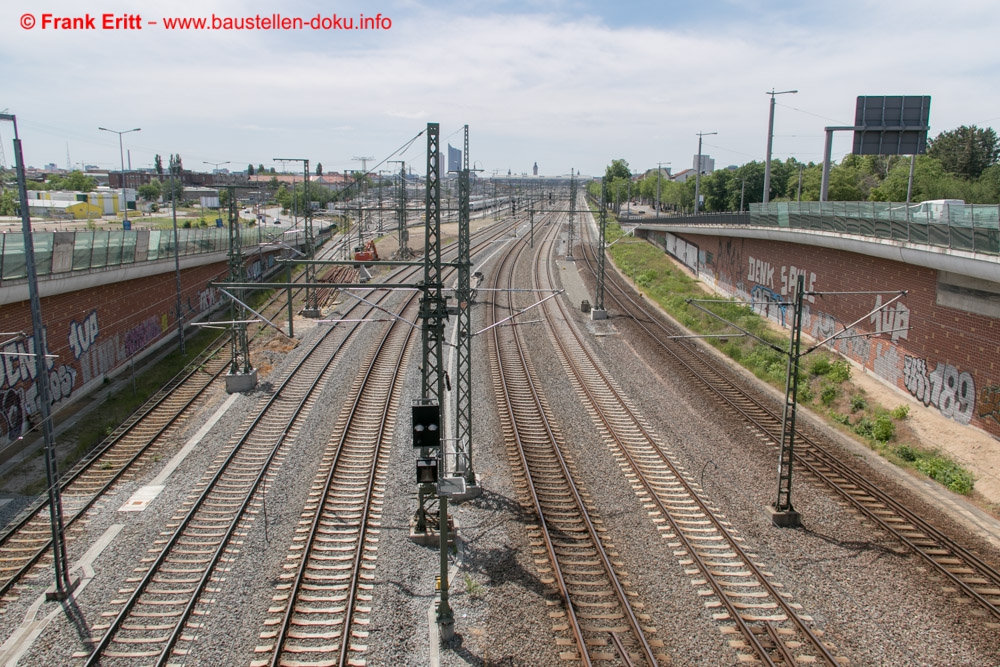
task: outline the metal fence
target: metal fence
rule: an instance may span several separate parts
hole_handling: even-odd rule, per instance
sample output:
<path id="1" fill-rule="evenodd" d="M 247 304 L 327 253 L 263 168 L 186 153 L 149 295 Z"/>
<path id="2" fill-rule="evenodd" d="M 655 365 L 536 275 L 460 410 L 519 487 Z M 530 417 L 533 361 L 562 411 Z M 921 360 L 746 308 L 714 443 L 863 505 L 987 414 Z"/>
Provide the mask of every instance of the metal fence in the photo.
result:
<path id="1" fill-rule="evenodd" d="M 1000 205 L 982 205 L 934 202 L 914 204 L 879 202 L 772 202 L 767 204 L 751 204 L 749 213 L 704 214 L 653 219 L 647 223 L 744 225 L 842 233 L 884 239 L 889 239 L 986 254 L 1000 255 Z"/>
<path id="2" fill-rule="evenodd" d="M 226 251 L 228 247 L 228 229 L 214 227 L 178 230 L 178 248 L 175 249 L 173 230 L 34 232 L 32 236 L 37 275 L 43 276 L 61 273 L 119 266 L 174 257 L 176 250 L 181 256 Z M 26 263 L 23 234 L 19 232 L 0 233 L 0 280 L 13 280 L 26 278 Z"/>
<path id="3" fill-rule="evenodd" d="M 896 240 L 988 254 L 1000 254 L 1000 206 L 933 202 L 908 205 L 904 203 L 872 202 L 777 202 L 766 204 L 753 204 L 750 208 L 750 225 L 837 232 L 879 238 Z"/>

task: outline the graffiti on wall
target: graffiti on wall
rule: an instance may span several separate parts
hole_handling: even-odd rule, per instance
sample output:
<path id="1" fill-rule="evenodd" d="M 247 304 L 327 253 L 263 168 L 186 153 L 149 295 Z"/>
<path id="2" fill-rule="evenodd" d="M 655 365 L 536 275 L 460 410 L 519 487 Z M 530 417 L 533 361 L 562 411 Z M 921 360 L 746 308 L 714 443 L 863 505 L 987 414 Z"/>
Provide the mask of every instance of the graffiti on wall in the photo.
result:
<path id="1" fill-rule="evenodd" d="M 85 384 L 110 372 L 127 358 L 124 353 L 124 348 L 121 344 L 119 334 L 93 344 L 90 349 L 81 356 L 79 361 L 83 382 Z"/>
<path id="2" fill-rule="evenodd" d="M 219 302 L 221 293 L 218 288 L 213 287 L 199 291 L 197 295 L 198 305 L 198 312 L 204 312 L 216 306 Z"/>
<path id="3" fill-rule="evenodd" d="M 787 305 L 779 294 L 766 286 L 758 284 L 751 289 L 751 297 L 752 307 L 754 311 L 769 319 L 777 319 L 783 327 L 786 321 Z"/>
<path id="4" fill-rule="evenodd" d="M 876 300 L 870 320 L 875 327 L 876 333 L 891 335 L 892 341 L 897 344 L 900 339 L 908 339 L 908 334 L 910 318 L 910 310 L 904 303 L 897 302 L 879 311 L 882 306 L 882 295 L 878 294 Z"/>
<path id="5" fill-rule="evenodd" d="M 22 436 L 34 421 L 39 409 L 37 383 L 37 368 L 34 356 L 35 348 L 33 338 L 11 342 L 2 349 L 0 372 L 0 444 L 9 444 Z M 53 357 L 46 358 L 45 368 L 49 391 L 49 403 L 53 404 L 70 397 L 74 389 L 78 372 L 73 366 L 65 365 L 56 366 Z"/>
<path id="6" fill-rule="evenodd" d="M 928 406 L 933 405 L 944 415 L 965 425 L 971 421 L 975 407 L 976 393 L 974 379 L 969 372 L 961 372 L 953 365 L 938 362 L 933 372 L 929 372 L 929 366 L 925 359 L 912 357 L 907 354 L 904 358 L 903 378 L 906 389 L 918 400 Z"/>
<path id="7" fill-rule="evenodd" d="M 163 331 L 159 319 L 155 316 L 151 316 L 141 323 L 126 332 L 125 337 L 125 351 L 127 356 L 132 356 L 158 337 Z"/>
<path id="8" fill-rule="evenodd" d="M 98 315 L 95 309 L 80 324 L 75 320 L 71 321 L 69 327 L 69 346 L 74 355 L 74 358 L 79 359 L 95 343 L 99 334 Z"/>
<path id="9" fill-rule="evenodd" d="M 882 341 L 878 341 L 874 343 L 875 353 L 873 368 L 875 374 L 887 381 L 894 387 L 898 387 L 901 374 L 900 371 L 901 361 L 899 352 L 895 345 Z"/>

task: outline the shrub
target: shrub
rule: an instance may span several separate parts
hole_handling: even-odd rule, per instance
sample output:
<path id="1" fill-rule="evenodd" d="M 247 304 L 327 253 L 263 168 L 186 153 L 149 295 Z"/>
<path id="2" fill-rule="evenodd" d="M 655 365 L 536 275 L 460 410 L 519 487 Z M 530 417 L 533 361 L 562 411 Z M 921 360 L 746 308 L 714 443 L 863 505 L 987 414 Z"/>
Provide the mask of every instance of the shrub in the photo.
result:
<path id="1" fill-rule="evenodd" d="M 905 444 L 901 444 L 895 448 L 895 452 L 898 457 L 904 461 L 913 462 L 917 460 L 918 456 L 917 452 L 911 447 Z"/>
<path id="2" fill-rule="evenodd" d="M 838 397 L 840 393 L 839 387 L 828 383 L 823 383 L 820 394 L 820 400 L 823 405 L 827 407 L 831 406 Z"/>
<path id="3" fill-rule="evenodd" d="M 893 409 L 890 414 L 893 418 L 897 420 L 901 420 L 905 419 L 908 415 L 909 411 L 909 406 L 905 405 L 900 405 Z"/>
<path id="4" fill-rule="evenodd" d="M 829 373 L 831 366 L 830 361 L 824 357 L 820 357 L 813 361 L 809 368 L 809 373 L 814 376 L 821 376 Z"/>
<path id="5" fill-rule="evenodd" d="M 863 410 L 867 408 L 867 402 L 862 394 L 858 393 L 852 395 L 850 399 L 850 405 L 852 412 L 857 412 Z"/>
<path id="6" fill-rule="evenodd" d="M 812 401 L 814 397 L 812 389 L 807 383 L 800 383 L 797 393 L 797 400 L 802 403 L 808 403 Z"/>
<path id="7" fill-rule="evenodd" d="M 954 492 L 966 495 L 972 492 L 974 485 L 974 479 L 969 473 L 953 462 L 938 456 L 919 458 L 914 465 L 917 469 L 945 486 Z"/>
<path id="8" fill-rule="evenodd" d="M 829 413 L 830 418 L 834 421 L 843 425 L 848 426 L 850 425 L 850 416 L 836 412 L 831 410 Z"/>
<path id="9" fill-rule="evenodd" d="M 840 383 L 847 381 L 851 375 L 850 366 L 848 362 L 844 360 L 838 360 L 830 364 L 830 370 L 828 374 L 828 378 L 831 382 Z"/>
<path id="10" fill-rule="evenodd" d="M 862 416 L 855 424 L 853 428 L 854 432 L 859 435 L 866 438 L 874 438 L 874 423 L 868 416 Z"/>
<path id="11" fill-rule="evenodd" d="M 882 442 L 888 442 L 895 434 L 895 425 L 888 414 L 880 414 L 876 416 L 872 426 L 872 437 L 876 440 Z"/>

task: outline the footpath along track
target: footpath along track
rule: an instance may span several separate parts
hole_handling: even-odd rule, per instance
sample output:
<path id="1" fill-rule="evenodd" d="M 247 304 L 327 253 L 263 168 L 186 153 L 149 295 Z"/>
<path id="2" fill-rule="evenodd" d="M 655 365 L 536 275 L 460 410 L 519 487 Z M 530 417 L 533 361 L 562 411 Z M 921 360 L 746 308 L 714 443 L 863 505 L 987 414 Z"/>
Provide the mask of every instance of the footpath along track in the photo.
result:
<path id="1" fill-rule="evenodd" d="M 796 426 L 794 461 L 871 521 L 923 559 L 950 584 L 943 591 L 959 604 L 972 600 L 994 622 L 1000 621 L 1000 572 L 912 510 L 901 503 L 820 443 L 821 437 Z M 685 373 L 728 409 L 735 411 L 759 437 L 775 447 L 780 447 L 782 415 L 746 392 L 730 370 L 691 341 L 669 337 L 687 333 L 632 297 L 620 277 L 609 271 L 606 276 L 606 297 L 621 314 L 632 319 L 635 325 Z M 591 245 L 585 244 L 585 261 L 592 274 L 596 274 Z"/>
<path id="2" fill-rule="evenodd" d="M 287 665 L 339 665 L 358 664 L 365 650 L 377 551 L 389 449 L 392 440 L 400 391 L 399 380 L 414 329 L 398 320 L 389 325 L 379 344 L 370 352 L 365 369 L 355 382 L 323 457 L 323 466 L 317 473 L 310 492 L 310 501 L 301 514 L 297 535 L 273 598 L 275 602 L 259 638 L 267 643 L 257 646 L 256 655 L 270 654 L 270 659 L 259 657 L 250 662 L 252 667 Z M 409 320 L 415 313 L 416 294 L 405 303 L 400 315 Z"/>
<path id="3" fill-rule="evenodd" d="M 490 350 L 495 388 L 508 450 L 514 467 L 523 473 L 523 503 L 537 518 L 537 525 L 528 527 L 541 581 L 551 588 L 562 609 L 549 615 L 556 620 L 557 643 L 567 649 L 560 654 L 564 659 L 579 660 L 586 666 L 598 661 L 614 664 L 655 666 L 667 657 L 654 652 L 654 644 L 645 635 L 655 629 L 643 628 L 619 574 L 613 545 L 604 543 L 602 522 L 584 500 L 586 492 L 577 484 L 573 461 L 562 451 L 562 437 L 539 388 L 538 381 L 516 326 L 504 328 L 493 327 Z M 502 259 L 492 286 L 497 289 L 517 288 L 515 277 L 517 261 L 527 246 L 521 239 Z M 497 322 L 518 310 L 512 293 L 503 298 L 498 291 L 492 305 L 492 322 Z"/>
<path id="4" fill-rule="evenodd" d="M 551 339 L 577 393 L 603 439 L 675 557 L 709 608 L 722 609 L 713 615 L 725 634 L 740 636 L 729 645 L 748 652 L 740 654 L 739 661 L 755 660 L 765 665 L 807 663 L 840 664 L 831 647 L 821 640 L 822 632 L 811 627 L 812 618 L 800 614 L 800 608 L 764 568 L 758 556 L 743 546 L 743 540 L 719 511 L 710 505 L 698 483 L 691 480 L 634 408 L 582 339 L 563 300 L 555 299 L 544 303 Z M 546 241 L 550 261 L 535 263 L 535 287 L 546 292 L 557 287 L 551 239 Z"/>

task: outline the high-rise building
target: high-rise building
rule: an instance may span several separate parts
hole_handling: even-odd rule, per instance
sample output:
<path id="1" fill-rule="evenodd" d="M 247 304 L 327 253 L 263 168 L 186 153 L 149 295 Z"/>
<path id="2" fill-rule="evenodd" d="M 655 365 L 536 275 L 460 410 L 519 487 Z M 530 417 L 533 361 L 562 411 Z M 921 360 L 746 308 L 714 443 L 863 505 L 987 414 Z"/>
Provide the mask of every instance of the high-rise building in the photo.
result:
<path id="1" fill-rule="evenodd" d="M 699 171 L 704 175 L 713 173 L 715 161 L 708 154 L 703 154 L 700 156 L 701 160 L 700 170 L 698 162 L 699 156 L 695 155 L 693 156 L 692 169 Z"/>
<path id="2" fill-rule="evenodd" d="M 538 175 L 538 166 L 536 161 L 533 166 L 533 175 L 536 176 Z"/>

